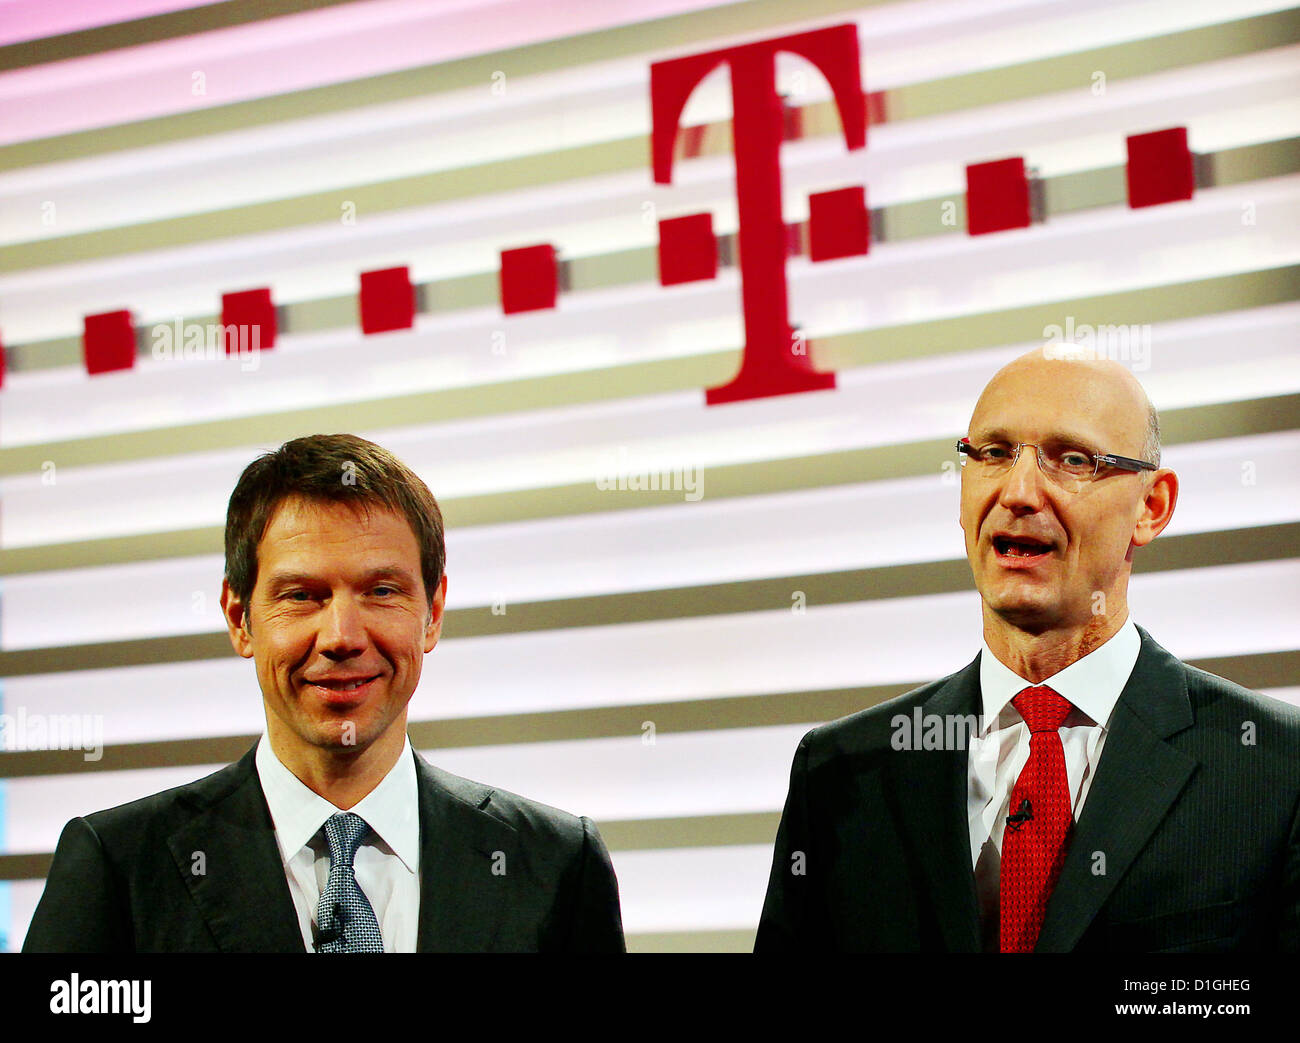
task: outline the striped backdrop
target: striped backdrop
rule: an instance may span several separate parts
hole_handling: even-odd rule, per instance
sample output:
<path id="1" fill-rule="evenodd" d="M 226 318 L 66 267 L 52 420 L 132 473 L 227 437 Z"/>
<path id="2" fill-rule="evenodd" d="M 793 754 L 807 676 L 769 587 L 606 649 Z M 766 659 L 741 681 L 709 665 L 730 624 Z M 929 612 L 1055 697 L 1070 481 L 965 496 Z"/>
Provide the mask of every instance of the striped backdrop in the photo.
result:
<path id="1" fill-rule="evenodd" d="M 1300 700 L 1300 9 L 1261 0 L 917 0 L 905 2 L 654 0 L 551 4 L 531 0 L 203 3 L 193 0 L 122 0 L 93 4 L 9 0 L 0 7 L 0 548 L 0 931 L 19 948 L 65 820 L 197 778 L 244 753 L 264 725 L 253 665 L 232 654 L 218 607 L 225 500 L 254 455 L 302 433 L 351 430 L 389 447 L 424 477 L 447 515 L 449 588 L 447 624 L 411 706 L 412 742 L 440 766 L 596 818 L 613 854 L 631 950 L 745 950 L 752 946 L 793 749 L 809 726 L 876 703 L 965 665 L 979 648 L 979 614 L 957 522 L 956 440 L 991 373 L 1059 326 L 1129 328 L 1133 366 L 1163 416 L 1166 461 L 1184 482 L 1173 525 L 1135 561 L 1133 617 L 1179 657 L 1285 700 Z M 687 104 L 673 185 L 654 185 L 648 158 L 650 62 L 847 21 L 857 23 L 872 121 L 866 150 L 846 152 L 826 81 L 796 58 L 778 64 L 778 81 L 801 132 L 782 147 L 786 222 L 807 222 L 809 193 L 865 184 L 874 237 L 869 255 L 816 264 L 789 259 L 790 313 L 837 389 L 706 408 L 703 391 L 733 376 L 742 344 L 728 79 L 711 74 Z M 276 347 L 253 358 L 166 358 L 153 351 L 158 325 L 217 322 L 223 292 L 270 287 L 281 327 Z M 1037 172 L 1040 219 L 1028 228 L 975 237 L 966 234 L 964 166 L 1019 155 Z M 1133 210 L 1125 204 L 1125 136 L 1186 126 L 1199 182 L 1193 200 Z M 716 279 L 662 288 L 656 268 L 657 220 L 711 211 L 724 263 Z M 541 242 L 558 248 L 562 287 L 556 309 L 504 316 L 498 284 L 501 251 Z M 360 272 L 408 265 L 419 305 L 413 329 L 365 336 L 357 321 Z M 89 377 L 81 354 L 84 315 L 129 308 L 140 345 L 133 369 Z M 57 747 L 75 726 L 102 743 L 101 756 Z"/>

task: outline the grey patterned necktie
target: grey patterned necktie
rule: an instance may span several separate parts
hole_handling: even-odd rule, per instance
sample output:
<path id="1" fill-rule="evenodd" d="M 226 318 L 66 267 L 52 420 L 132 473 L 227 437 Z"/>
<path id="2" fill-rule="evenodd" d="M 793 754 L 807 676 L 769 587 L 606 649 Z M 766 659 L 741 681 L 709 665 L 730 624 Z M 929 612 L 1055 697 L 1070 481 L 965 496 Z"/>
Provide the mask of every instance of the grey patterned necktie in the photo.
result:
<path id="1" fill-rule="evenodd" d="M 331 816 L 324 825 L 331 861 L 327 885 L 320 897 L 317 914 L 317 952 L 325 953 L 384 952 L 382 937 L 374 911 L 355 878 L 353 861 L 361 840 L 370 828 L 363 818 L 351 812 L 340 812 Z"/>

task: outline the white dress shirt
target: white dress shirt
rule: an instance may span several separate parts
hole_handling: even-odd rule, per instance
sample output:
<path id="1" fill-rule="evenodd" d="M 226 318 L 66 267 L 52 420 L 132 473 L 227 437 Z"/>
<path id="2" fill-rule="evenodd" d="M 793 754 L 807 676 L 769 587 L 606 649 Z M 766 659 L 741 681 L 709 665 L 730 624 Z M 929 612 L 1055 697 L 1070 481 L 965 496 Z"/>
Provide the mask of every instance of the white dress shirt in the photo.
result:
<path id="1" fill-rule="evenodd" d="M 380 783 L 350 810 L 364 819 L 371 826 L 354 858 L 355 877 L 375 912 L 386 952 L 415 952 L 417 940 L 420 893 L 420 847 L 417 780 L 413 753 L 408 738 L 396 763 Z M 277 842 L 307 952 L 314 951 L 313 934 L 320 895 L 328 883 L 330 863 L 329 849 L 323 828 L 325 821 L 340 810 L 301 782 L 274 754 L 268 736 L 262 735 L 255 756 L 255 765 L 274 825 Z"/>
<path id="2" fill-rule="evenodd" d="M 1010 701 L 1031 684 L 999 661 L 984 643 L 979 665 L 982 712 L 980 732 L 970 740 L 968 763 L 968 818 L 971 849 L 986 945 L 996 949 L 999 900 L 1000 851 L 1012 789 L 1030 754 L 1030 730 Z M 1107 642 L 1051 677 L 1037 683 L 1051 688 L 1074 705 L 1060 730 L 1074 819 L 1077 823 L 1099 763 L 1113 710 L 1136 662 L 1140 649 L 1141 639 L 1131 616 Z"/>

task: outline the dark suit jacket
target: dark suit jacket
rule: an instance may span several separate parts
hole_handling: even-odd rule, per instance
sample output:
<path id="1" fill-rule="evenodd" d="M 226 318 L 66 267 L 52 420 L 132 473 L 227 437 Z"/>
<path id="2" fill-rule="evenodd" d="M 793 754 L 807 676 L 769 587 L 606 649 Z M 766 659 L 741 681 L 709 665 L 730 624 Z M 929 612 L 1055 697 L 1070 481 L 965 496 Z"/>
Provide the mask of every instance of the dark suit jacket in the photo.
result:
<path id="1" fill-rule="evenodd" d="M 196 782 L 69 822 L 62 833 L 45 888 L 24 943 L 24 952 L 305 952 L 304 943 L 254 762 L 254 748 L 238 762 Z M 416 754 L 420 831 L 421 885 L 417 951 L 624 951 L 617 881 L 606 850 L 591 821 L 458 777 L 430 765 Z"/>
<path id="2" fill-rule="evenodd" d="M 1117 704 L 1097 770 L 1048 909 L 1036 951 L 1203 951 L 1300 949 L 1300 712 L 1176 660 L 1139 628 L 1142 649 Z M 755 951 L 981 951 L 981 934 L 967 820 L 967 749 L 895 751 L 890 742 L 896 714 L 980 714 L 978 657 L 962 671 L 871 709 L 814 729 L 804 737 L 796 754 Z"/>

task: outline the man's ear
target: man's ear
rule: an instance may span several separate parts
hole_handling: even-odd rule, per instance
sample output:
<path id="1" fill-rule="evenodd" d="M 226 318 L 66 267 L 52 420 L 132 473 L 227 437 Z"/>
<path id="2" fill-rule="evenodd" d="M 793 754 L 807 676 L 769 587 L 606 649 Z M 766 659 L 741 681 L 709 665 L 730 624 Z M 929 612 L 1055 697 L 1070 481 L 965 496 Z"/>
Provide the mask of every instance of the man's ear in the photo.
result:
<path id="1" fill-rule="evenodd" d="M 227 580 L 223 579 L 220 602 L 234 651 L 242 657 L 250 659 L 253 655 L 252 637 L 248 624 L 246 607 L 231 588 Z"/>
<path id="2" fill-rule="evenodd" d="M 1141 504 L 1132 539 L 1132 545 L 1139 547 L 1145 546 L 1164 530 L 1171 520 L 1178 496 L 1179 482 L 1176 473 L 1168 468 L 1155 471 Z"/>
<path id="3" fill-rule="evenodd" d="M 440 637 L 445 605 L 445 598 L 447 586 L 447 577 L 445 572 L 440 580 L 438 587 L 431 601 L 430 612 L 425 631 L 424 648 L 425 653 L 432 651 Z"/>

